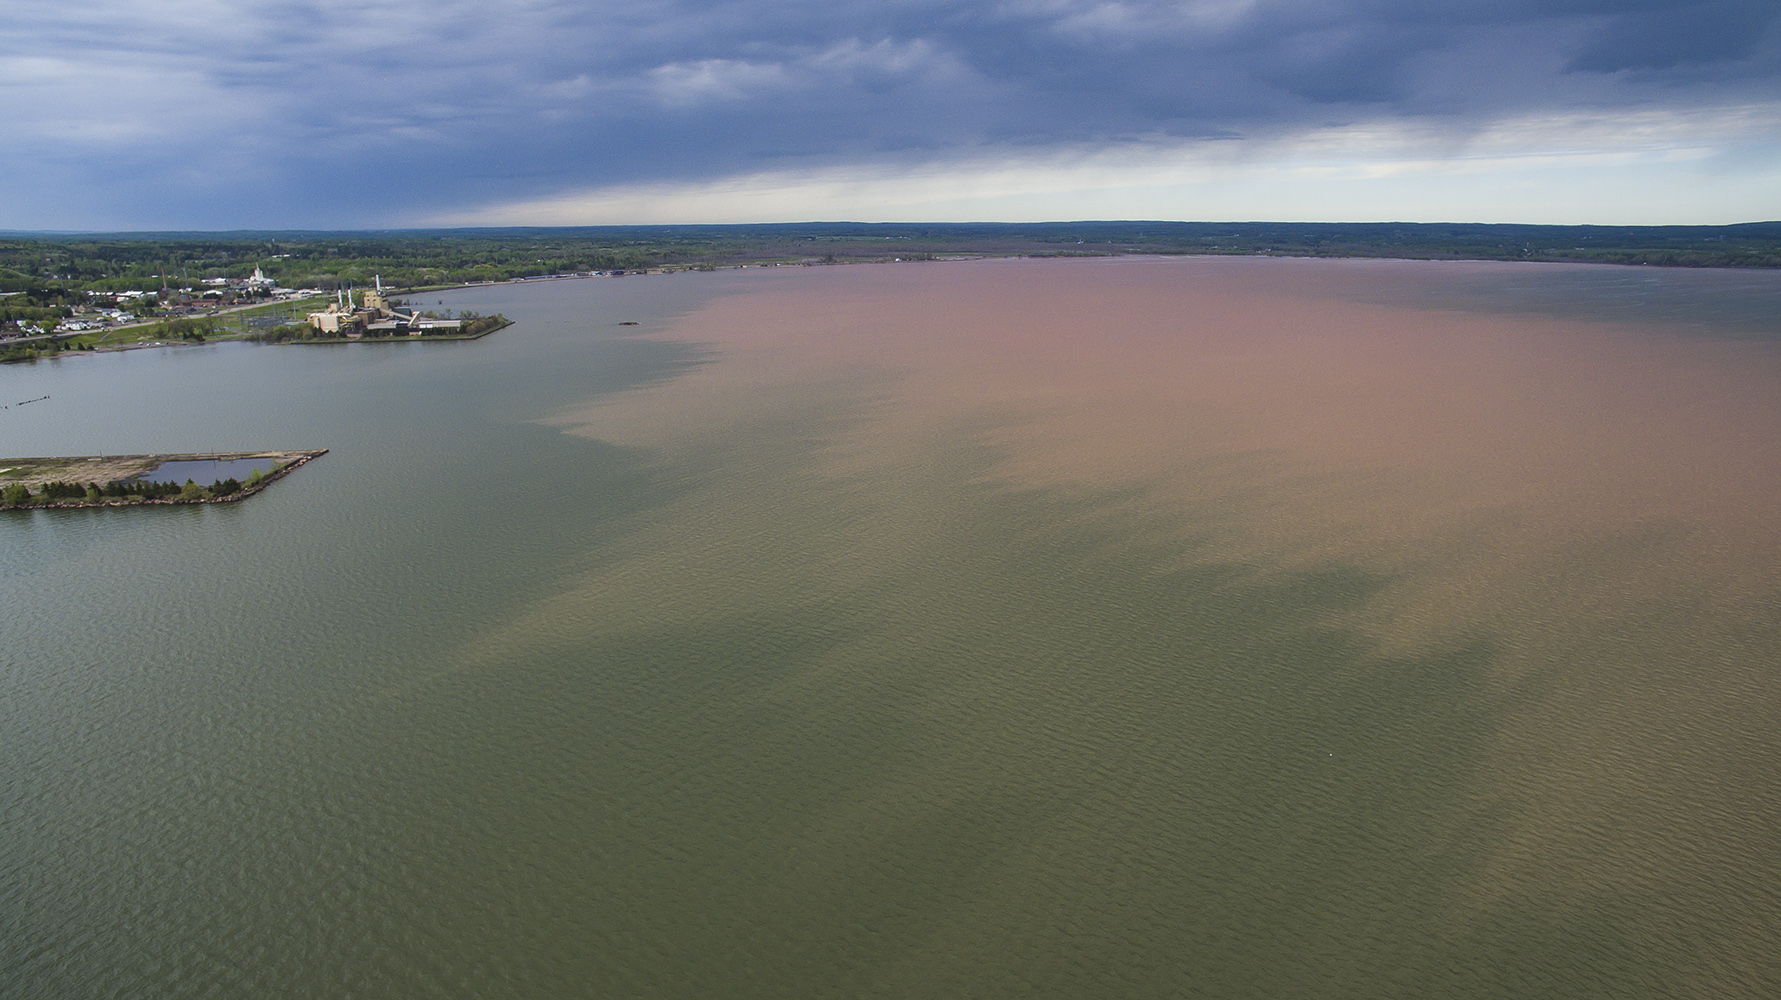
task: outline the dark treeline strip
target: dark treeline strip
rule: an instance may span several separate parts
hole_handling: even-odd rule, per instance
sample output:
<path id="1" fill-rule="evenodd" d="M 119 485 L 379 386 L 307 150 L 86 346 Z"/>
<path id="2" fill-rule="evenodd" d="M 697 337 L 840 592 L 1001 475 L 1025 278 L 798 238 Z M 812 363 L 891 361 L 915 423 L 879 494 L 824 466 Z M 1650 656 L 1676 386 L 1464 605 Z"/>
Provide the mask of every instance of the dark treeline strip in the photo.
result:
<path id="1" fill-rule="evenodd" d="M 25 293 L 0 299 L 0 309 L 60 311 L 87 293 L 189 287 L 206 278 L 246 278 L 257 268 L 286 287 L 364 287 L 380 276 L 387 287 L 421 287 L 567 273 L 776 261 L 823 262 L 967 253 L 1004 254 L 1204 253 L 1564 261 L 1716 267 L 1781 267 L 1781 221 L 1724 226 L 1613 227 L 1458 224 L 1079 222 L 1018 224 L 818 224 L 609 227 L 351 232 L 183 233 L 8 236 L 0 239 L 0 291 Z"/>
<path id="2" fill-rule="evenodd" d="M 95 482 L 83 485 L 73 482 L 53 481 L 42 483 L 34 493 L 22 483 L 11 484 L 0 491 L 0 506 L 15 506 L 32 503 L 52 503 L 65 500 L 99 501 L 104 500 L 150 500 L 171 497 L 192 500 L 231 496 L 245 488 L 236 478 L 216 480 L 208 489 L 189 480 L 184 484 L 143 480 L 124 480 L 112 481 L 102 486 Z"/>

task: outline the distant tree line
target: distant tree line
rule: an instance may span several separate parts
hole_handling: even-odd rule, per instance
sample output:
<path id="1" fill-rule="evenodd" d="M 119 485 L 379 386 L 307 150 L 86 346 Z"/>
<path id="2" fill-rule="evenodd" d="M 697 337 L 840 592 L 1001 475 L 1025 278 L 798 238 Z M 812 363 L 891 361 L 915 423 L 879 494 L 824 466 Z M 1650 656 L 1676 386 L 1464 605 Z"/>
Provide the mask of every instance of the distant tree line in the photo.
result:
<path id="1" fill-rule="evenodd" d="M 385 287 L 412 288 L 592 271 L 633 271 L 669 266 L 700 268 L 746 262 L 820 263 L 978 253 L 1002 255 L 1249 254 L 1569 261 L 1724 267 L 1781 267 L 1781 222 L 1722 226 L 1550 226 L 1478 224 L 1087 222 L 1011 224 L 820 224 L 602 227 L 364 232 L 197 233 L 16 236 L 0 239 L 0 292 L 27 293 L 2 309 L 39 310 L 76 305 L 88 294 L 201 287 L 202 280 L 248 278 L 256 268 L 288 288 L 369 287 L 380 276 Z"/>
<path id="2" fill-rule="evenodd" d="M 629 244 L 577 236 L 547 239 L 466 233 L 369 235 L 358 233 L 302 233 L 288 240 L 197 236 L 24 237 L 0 240 L 0 291 L 53 288 L 110 293 L 196 287 L 206 278 L 244 279 L 257 269 L 286 287 L 328 289 L 370 286 L 380 275 L 385 287 L 420 287 L 584 271 L 637 270 L 659 265 L 674 254 L 657 241 Z"/>

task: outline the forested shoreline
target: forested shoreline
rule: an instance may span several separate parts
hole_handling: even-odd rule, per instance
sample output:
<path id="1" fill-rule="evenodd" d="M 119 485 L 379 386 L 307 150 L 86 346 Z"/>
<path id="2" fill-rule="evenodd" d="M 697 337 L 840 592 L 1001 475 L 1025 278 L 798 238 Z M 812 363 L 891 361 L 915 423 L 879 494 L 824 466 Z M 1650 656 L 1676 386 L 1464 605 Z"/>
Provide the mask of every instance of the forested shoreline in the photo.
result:
<path id="1" fill-rule="evenodd" d="M 1084 222 L 1017 224 L 817 224 L 335 232 L 48 234 L 0 234 L 0 293 L 0 318 L 47 318 L 89 293 L 147 292 L 212 279 L 245 279 L 257 269 L 287 288 L 365 287 L 380 276 L 387 287 L 413 288 L 564 274 L 761 263 L 915 259 L 945 255 L 1274 254 L 1278 255 L 1556 261 L 1703 267 L 1781 267 L 1781 221 L 1724 226 L 1635 227 L 1438 224 Z"/>

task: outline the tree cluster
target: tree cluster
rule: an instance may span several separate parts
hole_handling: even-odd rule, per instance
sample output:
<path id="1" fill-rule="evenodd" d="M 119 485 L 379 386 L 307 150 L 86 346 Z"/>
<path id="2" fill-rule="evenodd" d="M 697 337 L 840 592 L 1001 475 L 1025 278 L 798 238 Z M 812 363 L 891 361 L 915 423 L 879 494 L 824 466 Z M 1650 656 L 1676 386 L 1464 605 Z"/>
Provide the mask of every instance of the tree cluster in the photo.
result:
<path id="1" fill-rule="evenodd" d="M 67 318 L 73 315 L 72 305 L 85 298 L 80 295 L 65 295 L 58 292 L 52 294 L 45 290 L 37 290 L 37 294 L 27 291 L 0 298 L 0 321 L 18 322 L 23 321 L 34 322 L 53 321 Z"/>
<path id="2" fill-rule="evenodd" d="M 175 495 L 182 489 L 181 485 L 171 482 L 158 482 L 142 480 L 124 480 L 107 483 L 103 488 L 95 487 L 96 491 L 104 497 L 119 498 L 137 497 L 149 499 Z"/>
<path id="3" fill-rule="evenodd" d="M 47 500 L 72 499 L 84 498 L 88 488 L 75 483 L 63 482 L 49 482 L 42 485 L 41 490 L 42 497 Z"/>
<path id="4" fill-rule="evenodd" d="M 119 499 L 127 502 L 173 497 L 194 500 L 231 496 L 245 488 L 235 477 L 215 481 L 210 487 L 203 487 L 189 479 L 183 484 L 145 480 L 114 480 L 102 486 L 94 481 L 84 485 L 74 482 L 52 481 L 41 484 L 35 494 L 23 483 L 9 484 L 0 494 L 0 505 L 12 506 L 68 500 L 84 500 Z M 249 480 L 251 484 L 264 476 L 256 475 Z"/>
<path id="5" fill-rule="evenodd" d="M 94 482 L 85 486 L 71 482 L 51 481 L 41 485 L 35 497 L 23 483 L 9 484 L 0 494 L 0 502 L 8 506 L 34 502 L 50 502 L 69 499 L 97 499 L 101 494 L 101 488 Z"/>
<path id="6" fill-rule="evenodd" d="M 253 334 L 251 339 L 266 343 L 279 343 L 297 340 L 315 339 L 320 334 L 314 326 L 306 322 L 283 324 L 263 329 Z"/>
<path id="7" fill-rule="evenodd" d="M 158 339 L 177 339 L 199 343 L 205 342 L 208 336 L 214 335 L 215 327 L 214 320 L 182 318 L 162 321 L 151 328 L 150 335 Z"/>
<path id="8" fill-rule="evenodd" d="M 467 311 L 459 315 L 462 325 L 460 332 L 466 336 L 476 336 L 506 326 L 510 322 L 504 315 L 499 313 L 489 316 L 482 316 L 472 311 Z"/>

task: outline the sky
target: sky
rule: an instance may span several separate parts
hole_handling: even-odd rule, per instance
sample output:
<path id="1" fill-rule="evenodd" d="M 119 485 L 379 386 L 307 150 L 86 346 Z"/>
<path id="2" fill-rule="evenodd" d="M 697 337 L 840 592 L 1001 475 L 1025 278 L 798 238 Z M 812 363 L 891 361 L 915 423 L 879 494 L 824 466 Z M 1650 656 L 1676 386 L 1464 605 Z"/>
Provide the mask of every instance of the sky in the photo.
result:
<path id="1" fill-rule="evenodd" d="M 1773 0 L 963 0 L 727 0 L 5 0 L 0 45 L 0 228 L 39 230 L 318 228 L 819 221 L 1039 221 L 1095 219 L 1711 224 L 1781 219 L 1781 4 Z"/>

